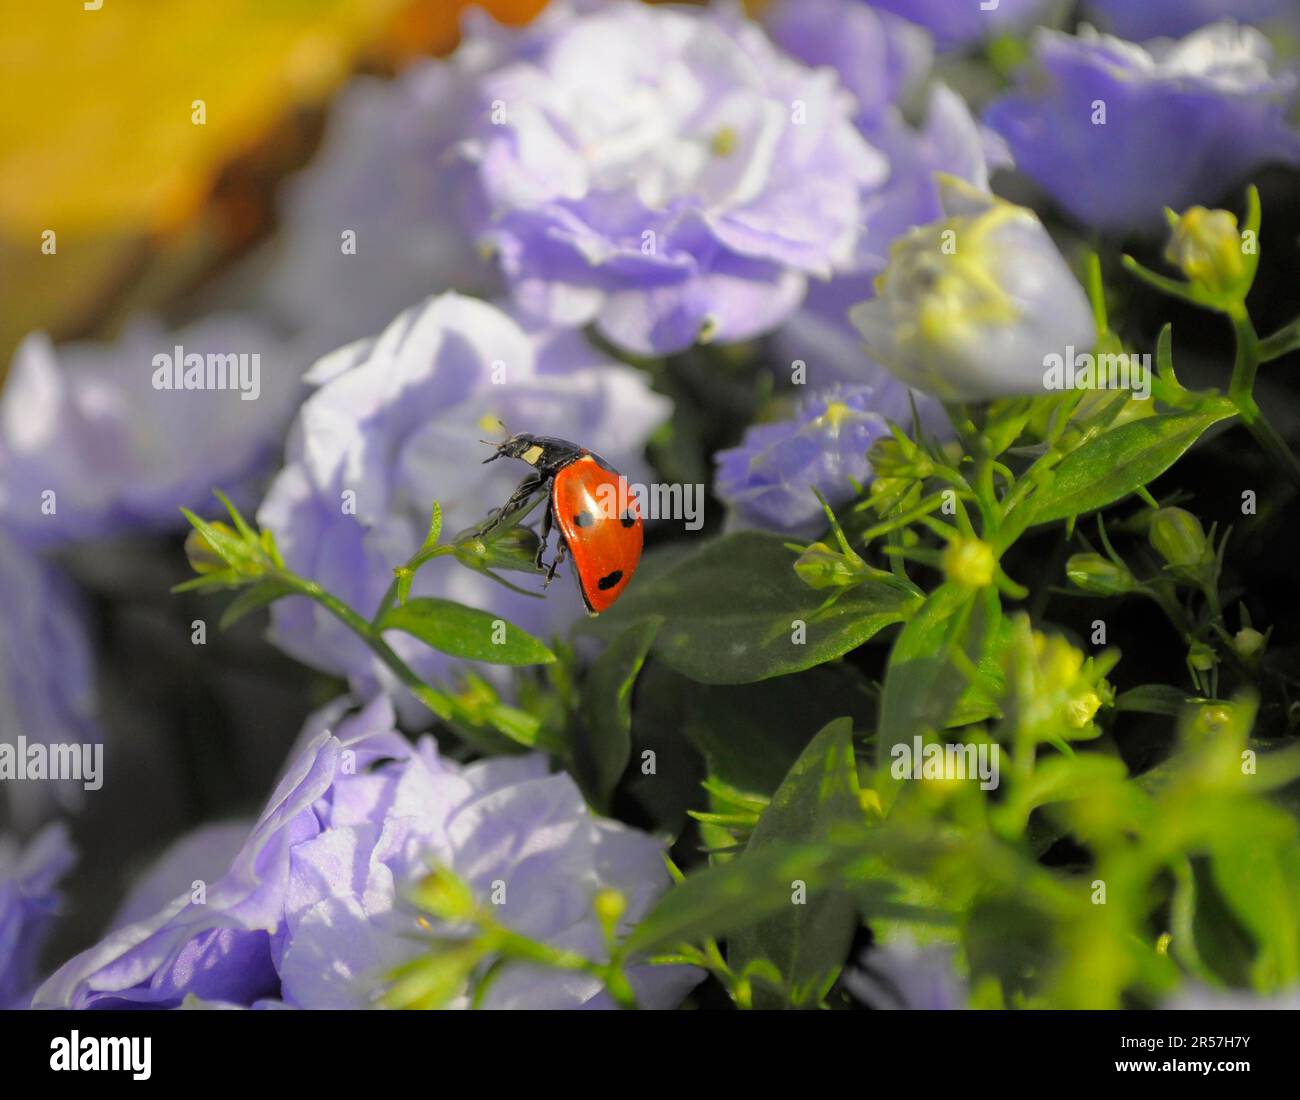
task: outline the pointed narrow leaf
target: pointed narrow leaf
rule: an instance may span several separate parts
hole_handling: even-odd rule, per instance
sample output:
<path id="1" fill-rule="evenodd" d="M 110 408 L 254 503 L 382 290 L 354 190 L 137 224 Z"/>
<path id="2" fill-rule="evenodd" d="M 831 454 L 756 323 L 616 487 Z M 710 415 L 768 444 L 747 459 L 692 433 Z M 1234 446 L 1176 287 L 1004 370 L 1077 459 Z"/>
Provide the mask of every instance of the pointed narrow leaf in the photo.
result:
<path id="1" fill-rule="evenodd" d="M 418 638 L 432 647 L 456 657 L 504 665 L 530 665 L 552 663 L 556 657 L 541 641 L 498 616 L 445 599 L 421 597 L 389 610 L 379 624 L 380 631 L 399 630 Z"/>
<path id="2" fill-rule="evenodd" d="M 1067 455 L 1056 469 L 1054 479 L 1032 499 L 1032 526 L 1080 515 L 1109 505 L 1141 489 L 1175 463 L 1210 426 L 1234 414 L 1232 408 L 1225 406 L 1201 413 L 1161 415 L 1128 422 L 1107 431 Z"/>

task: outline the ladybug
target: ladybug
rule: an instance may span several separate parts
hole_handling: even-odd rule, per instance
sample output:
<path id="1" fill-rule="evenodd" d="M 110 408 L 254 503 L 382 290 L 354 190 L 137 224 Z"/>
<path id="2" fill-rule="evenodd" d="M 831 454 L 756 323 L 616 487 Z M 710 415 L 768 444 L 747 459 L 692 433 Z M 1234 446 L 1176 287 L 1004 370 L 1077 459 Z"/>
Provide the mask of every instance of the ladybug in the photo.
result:
<path id="1" fill-rule="evenodd" d="M 548 586 L 566 553 L 573 559 L 579 591 L 590 614 L 596 615 L 612 606 L 626 588 L 639 562 L 643 545 L 643 525 L 636 499 L 628 492 L 626 479 L 598 454 L 567 440 L 519 433 L 499 444 L 485 463 L 504 457 L 522 460 L 534 468 L 479 535 L 486 533 L 536 494 L 545 490 L 549 501 L 539 532 L 541 541 L 534 564 L 545 571 Z M 559 528 L 560 542 L 549 567 L 542 560 L 552 526 Z"/>

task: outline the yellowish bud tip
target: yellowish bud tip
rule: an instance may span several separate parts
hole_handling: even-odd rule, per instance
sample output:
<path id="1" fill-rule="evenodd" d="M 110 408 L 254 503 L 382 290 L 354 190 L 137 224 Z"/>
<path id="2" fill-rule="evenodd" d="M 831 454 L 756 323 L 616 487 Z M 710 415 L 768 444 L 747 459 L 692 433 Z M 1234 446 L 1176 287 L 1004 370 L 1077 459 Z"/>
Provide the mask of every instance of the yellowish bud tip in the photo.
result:
<path id="1" fill-rule="evenodd" d="M 593 905 L 598 919 L 604 927 L 613 929 L 626 911 L 627 905 L 626 896 L 620 891 L 614 888 L 606 888 L 599 891 L 593 900 Z"/>
<path id="2" fill-rule="evenodd" d="M 942 562 L 944 571 L 948 580 L 963 587 L 973 589 L 982 588 L 991 584 L 995 576 L 996 560 L 992 548 L 986 543 L 976 538 L 958 537 L 950 542 L 943 553 Z"/>
<path id="3" fill-rule="evenodd" d="M 1089 691 L 1070 701 L 1067 708 L 1067 718 L 1071 726 L 1076 729 L 1081 729 L 1089 724 L 1101 706 L 1101 700 L 1095 692 Z"/>
<path id="4" fill-rule="evenodd" d="M 841 401 L 830 401 L 820 420 L 836 430 L 849 418 L 853 415 L 853 411 L 848 405 Z"/>
<path id="5" fill-rule="evenodd" d="M 1253 658 L 1263 651 L 1266 641 L 1264 634 L 1247 626 L 1236 633 L 1233 644 L 1236 654 L 1245 659 Z"/>
<path id="6" fill-rule="evenodd" d="M 735 151 L 738 143 L 738 136 L 734 128 L 727 126 L 723 126 L 713 136 L 710 143 L 710 150 L 715 157 L 727 157 Z"/>
<path id="7" fill-rule="evenodd" d="M 1178 267 L 1190 282 L 1216 295 L 1230 295 L 1243 291 L 1248 272 L 1243 239 L 1235 215 L 1225 210 L 1211 210 L 1198 206 L 1188 209 L 1175 223 L 1165 254 L 1168 261 Z"/>
<path id="8" fill-rule="evenodd" d="M 227 564 L 217 553 L 208 540 L 198 529 L 192 529 L 187 536 L 185 543 L 185 552 L 190 565 L 194 572 L 202 575 L 220 572 L 229 568 Z M 214 521 L 211 526 L 234 537 L 235 532 L 225 524 Z"/>

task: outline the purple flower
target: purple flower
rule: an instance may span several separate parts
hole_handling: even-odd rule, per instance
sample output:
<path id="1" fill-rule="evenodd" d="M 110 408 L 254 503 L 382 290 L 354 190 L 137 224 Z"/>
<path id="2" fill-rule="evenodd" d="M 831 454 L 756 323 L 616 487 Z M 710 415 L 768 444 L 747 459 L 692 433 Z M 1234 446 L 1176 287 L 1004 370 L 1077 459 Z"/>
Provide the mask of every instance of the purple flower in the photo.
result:
<path id="1" fill-rule="evenodd" d="M 604 941 L 592 904 L 597 891 L 614 887 L 627 897 L 626 931 L 669 884 L 659 841 L 614 822 L 592 817 L 570 777 L 548 774 L 544 757 L 494 758 L 466 766 L 441 758 L 428 737 L 414 747 L 394 730 L 391 703 L 382 697 L 348 718 L 346 698 L 313 715 L 265 809 L 222 875 L 207 885 L 201 902 L 178 867 L 179 894 L 155 914 L 111 933 L 100 944 L 69 961 L 36 992 L 35 1007 L 177 1007 L 188 998 L 230 1005 L 324 1008 L 372 1006 L 392 971 L 424 950 L 419 914 L 403 899 L 434 864 L 457 873 L 484 904 L 495 896 L 494 916 L 508 927 L 541 941 L 603 958 Z M 610 1000 L 593 977 L 508 963 L 485 998 L 486 1007 L 608 1007 Z M 630 975 L 642 1005 L 670 1008 L 699 978 L 690 968 L 637 967 Z M 195 848 L 196 867 L 207 858 Z"/>
<path id="2" fill-rule="evenodd" d="M 871 949 L 863 954 L 856 965 L 846 970 L 843 983 L 859 1001 L 876 1010 L 955 1010 L 967 1007 L 966 985 L 953 969 L 952 950 L 941 946 L 920 947 L 908 942 L 899 944 Z"/>
<path id="3" fill-rule="evenodd" d="M 115 930 L 153 916 L 174 899 L 191 891 L 196 881 L 207 882 L 216 881 L 231 864 L 247 838 L 253 823 L 245 819 L 205 825 L 192 831 L 170 845 L 133 885 L 109 923 L 109 928 Z"/>
<path id="4" fill-rule="evenodd" d="M 0 1008 L 19 1008 L 29 1001 L 36 979 L 38 957 L 51 924 L 58 914 L 60 899 L 55 886 L 76 861 L 64 824 L 56 822 L 46 826 L 24 846 L 20 846 L 14 837 L 0 833 Z"/>
<path id="5" fill-rule="evenodd" d="M 17 749 L 21 736 L 29 746 L 59 744 L 82 745 L 101 741 L 95 714 L 92 659 L 82 608 L 74 588 L 57 568 L 46 562 L 0 531 L 0 648 L 0 742 Z M 10 819 L 29 827 L 41 820 L 54 801 L 67 811 L 79 808 L 84 797 L 83 783 L 48 779 L 0 777 L 0 799 Z"/>
<path id="6" fill-rule="evenodd" d="M 467 102 L 471 76 L 493 53 L 490 41 L 466 41 L 449 62 L 418 64 L 392 81 L 361 77 L 349 84 L 334 104 L 322 149 L 289 185 L 281 205 L 281 225 L 267 249 L 267 263 L 260 273 L 260 303 L 300 335 L 295 348 L 309 362 L 334 348 L 380 331 L 398 312 L 438 291 L 455 289 L 485 296 L 501 292 L 495 273 L 447 213 L 473 179 L 468 166 L 449 163 L 449 148 L 461 120 L 474 106 Z"/>
<path id="7" fill-rule="evenodd" d="M 884 177 L 887 165 L 852 126 L 854 103 L 829 69 L 810 69 L 778 53 L 759 27 L 733 13 L 655 7 L 622 0 L 587 10 L 559 2 L 519 35 L 511 55 L 477 79 L 478 110 L 468 114 L 456 154 L 476 171 L 480 198 L 462 213 L 477 240 L 495 251 L 514 297 L 527 312 L 559 324 L 593 323 L 610 341 L 639 354 L 664 354 L 704 341 L 737 341 L 769 331 L 796 310 L 810 277 L 826 278 L 851 261 L 858 233 L 860 188 Z"/>
<path id="8" fill-rule="evenodd" d="M 263 469 L 276 450 L 300 382 L 292 358 L 259 323 L 237 316 L 215 316 L 172 333 L 148 321 L 137 321 L 113 344 L 74 343 L 56 348 L 44 334 L 29 335 L 16 352 L 0 401 L 0 520 L 29 544 L 50 546 L 123 532 L 183 527 L 180 506 L 206 507 L 214 484 L 234 490 Z"/>
<path id="9" fill-rule="evenodd" d="M 1294 25 L 1298 14 L 1294 0 L 1142 0 L 1141 4 L 1129 0 L 1086 0 L 1084 12 L 1103 29 L 1118 36 L 1134 41 L 1142 41 L 1162 36 L 1182 36 L 1218 20 L 1231 18 L 1240 22 L 1263 26 L 1288 20 Z"/>
<path id="10" fill-rule="evenodd" d="M 997 34 L 1014 32 L 1047 13 L 1049 0 L 869 0 L 872 6 L 901 16 L 929 30 L 934 36 L 939 49 L 945 51 L 971 46 Z"/>
<path id="11" fill-rule="evenodd" d="M 934 53 L 930 36 L 918 26 L 889 12 L 879 11 L 858 0 L 774 0 L 762 8 L 762 21 L 774 43 L 794 58 L 811 67 L 827 66 L 835 70 L 845 88 L 857 98 L 856 123 L 870 141 L 871 130 L 928 75 Z"/>
<path id="12" fill-rule="evenodd" d="M 716 493 L 731 507 L 733 525 L 812 535 L 825 526 L 824 514 L 813 490 L 819 490 L 832 505 L 844 503 L 855 496 L 854 483 L 864 484 L 872 473 L 866 454 L 875 440 L 888 434 L 887 419 L 910 427 L 911 413 L 905 388 L 893 383 L 881 391 L 862 385 L 837 388 L 806 399 L 792 419 L 750 426 L 740 446 L 717 453 Z"/>
<path id="13" fill-rule="evenodd" d="M 1216 199 L 1230 186 L 1269 162 L 1300 164 L 1300 135 L 1286 120 L 1295 99 L 1296 78 L 1270 75 L 1271 50 L 1265 36 L 1253 29 L 1220 22 L 1177 41 L 1160 40 L 1143 47 L 1082 27 L 1078 36 L 1041 30 L 1036 40 L 1036 60 L 1023 75 L 1017 90 L 990 105 L 986 121 L 1006 139 L 1020 168 L 1072 216 L 1091 228 L 1116 233 L 1159 230 L 1165 205 L 1179 210 Z"/>
<path id="14" fill-rule="evenodd" d="M 509 429 L 579 440 L 612 462 L 633 484 L 646 477 L 640 454 L 648 435 L 668 417 L 669 401 L 651 392 L 638 370 L 606 361 L 576 332 L 524 328 L 496 306 L 448 293 L 403 313 L 378 338 L 348 346 L 320 361 L 308 377 L 320 388 L 306 401 L 290 434 L 286 467 L 276 478 L 259 512 L 259 521 L 273 531 L 288 568 L 314 579 L 366 616 L 375 610 L 392 580 L 392 570 L 420 548 L 435 499 L 441 504 L 447 536 L 476 524 L 506 499 L 528 469 L 503 462 L 482 465 L 488 451 L 479 440 Z M 367 648 L 345 628 L 305 600 L 290 597 L 272 606 L 273 639 L 298 659 L 348 678 L 362 697 L 397 686 Z M 544 634 L 561 628 L 583 613 L 576 589 L 568 583 L 551 585 L 544 600 L 518 595 L 452 561 L 440 560 L 417 573 L 412 595 L 435 595 L 494 611 L 528 631 Z M 426 677 L 446 672 L 452 660 L 396 632 L 387 640 Z M 517 574 L 519 583 L 541 589 L 536 579 Z"/>

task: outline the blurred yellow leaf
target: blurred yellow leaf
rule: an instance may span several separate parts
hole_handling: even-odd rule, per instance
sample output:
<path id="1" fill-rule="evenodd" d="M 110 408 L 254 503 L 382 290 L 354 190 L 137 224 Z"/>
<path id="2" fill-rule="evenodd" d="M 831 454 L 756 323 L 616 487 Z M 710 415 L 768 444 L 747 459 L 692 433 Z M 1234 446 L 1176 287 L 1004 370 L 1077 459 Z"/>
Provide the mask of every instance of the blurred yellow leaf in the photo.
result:
<path id="1" fill-rule="evenodd" d="M 16 340 L 34 328 L 52 328 L 58 336 L 100 330 L 127 308 L 150 308 L 202 271 L 205 260 L 259 228 L 258 204 L 228 185 L 211 206 L 217 181 L 229 184 L 230 166 L 250 160 L 261 166 L 244 174 L 266 191 L 265 145 L 282 154 L 269 170 L 288 170 L 283 149 L 306 140 L 288 124 L 301 116 L 297 109 L 321 104 L 362 62 L 382 68 L 455 46 L 462 0 L 0 0 L 0 270 L 0 379 Z M 543 7 L 546 0 L 492 0 L 482 5 L 503 21 L 524 22 Z"/>
<path id="2" fill-rule="evenodd" d="M 189 214 L 202 199 L 214 172 L 232 151 L 249 144 L 290 105 L 318 100 L 346 76 L 360 50 L 404 3 L 397 0 L 103 0 L 97 11 L 83 8 L 90 0 L 34 5 L 28 0 L 0 0 L 0 17 L 7 31 L 0 41 L 0 101 L 8 106 L 0 118 L 0 232 L 20 238 L 45 228 L 72 233 L 123 223 L 164 230 Z M 200 100 L 204 122 L 196 125 Z"/>

